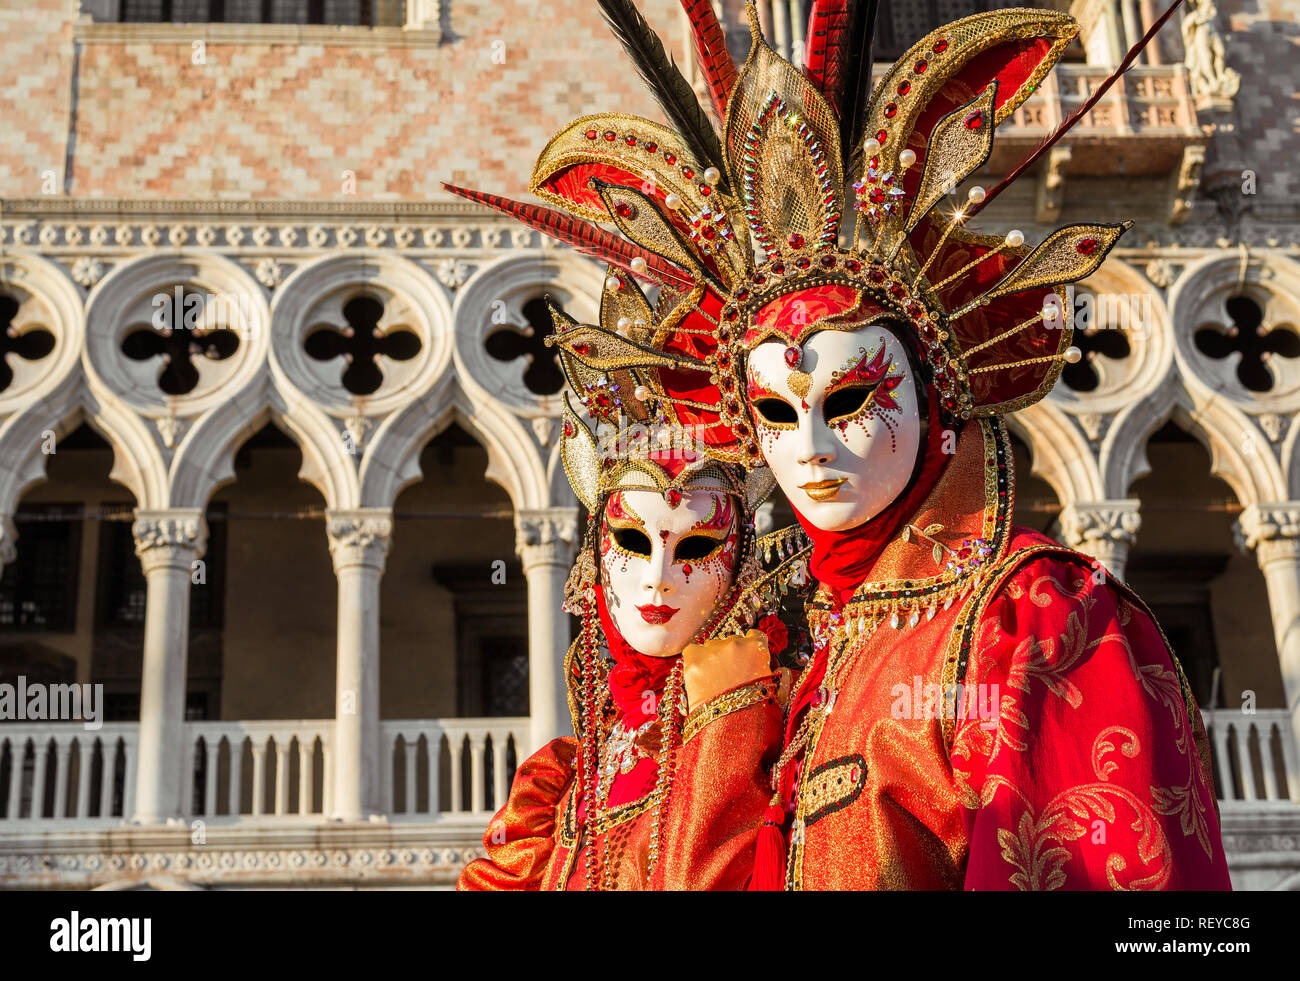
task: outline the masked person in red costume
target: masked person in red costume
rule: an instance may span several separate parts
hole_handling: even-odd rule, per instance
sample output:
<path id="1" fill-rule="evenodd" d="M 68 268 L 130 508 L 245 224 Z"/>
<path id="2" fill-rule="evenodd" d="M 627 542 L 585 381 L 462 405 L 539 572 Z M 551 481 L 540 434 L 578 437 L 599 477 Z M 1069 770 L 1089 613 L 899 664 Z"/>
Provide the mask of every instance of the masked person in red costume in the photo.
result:
<path id="1" fill-rule="evenodd" d="M 465 192 L 623 266 L 607 289 L 624 295 L 635 277 L 654 283 L 664 330 L 634 339 L 616 323 L 557 325 L 556 344 L 591 368 L 674 371 L 695 381 L 672 392 L 646 391 L 648 404 L 715 410 L 734 443 L 714 448 L 720 459 L 770 467 L 813 542 L 811 567 L 817 586 L 805 609 L 813 646 L 781 719 L 761 705 L 716 715 L 679 754 L 673 796 L 664 809 L 665 861 L 695 863 L 690 829 L 758 827 L 750 889 L 1228 889 L 1204 727 L 1178 663 L 1142 601 L 1091 559 L 1014 524 L 1012 452 L 1002 416 L 1042 399 L 1077 351 L 1058 290 L 1095 272 L 1128 224 L 1081 223 L 1053 230 L 1031 249 L 1020 232 L 976 235 L 970 220 L 1052 142 L 1048 141 L 991 191 L 971 186 L 956 210 L 942 203 L 989 159 L 996 127 L 1029 97 L 1079 30 L 1069 15 L 1047 10 L 1001 10 L 967 17 L 923 37 L 871 87 L 867 3 L 815 0 L 806 67 L 797 70 L 764 43 L 751 2 L 751 53 L 739 69 L 728 57 L 708 5 L 686 2 L 708 91 L 723 129 L 715 134 L 654 55 L 642 20 L 626 0 L 599 0 L 675 129 L 615 114 L 581 118 L 550 142 L 535 167 L 531 190 L 573 216 Z M 592 231 L 591 218 L 616 225 L 623 237 Z"/>

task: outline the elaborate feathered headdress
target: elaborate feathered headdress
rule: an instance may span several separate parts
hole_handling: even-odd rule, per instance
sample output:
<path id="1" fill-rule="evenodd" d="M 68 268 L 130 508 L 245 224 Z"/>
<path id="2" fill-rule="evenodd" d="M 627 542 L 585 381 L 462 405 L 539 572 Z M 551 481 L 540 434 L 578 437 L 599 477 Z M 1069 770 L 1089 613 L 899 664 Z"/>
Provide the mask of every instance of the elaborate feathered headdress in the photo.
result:
<path id="1" fill-rule="evenodd" d="M 975 187 L 963 207 L 941 216 L 935 206 L 988 159 L 996 127 L 1030 96 L 1079 30 L 1071 16 L 1049 10 L 1013 9 L 977 14 L 941 28 L 916 43 L 872 90 L 870 46 L 876 4 L 867 0 L 813 0 L 807 68 L 798 70 L 765 43 L 750 0 L 751 51 L 740 69 L 732 62 L 709 0 L 682 0 L 695 32 L 699 63 L 722 128 L 719 132 L 631 0 L 597 0 L 673 127 L 618 113 L 583 116 L 553 138 L 537 160 L 529 189 L 563 212 L 454 187 L 448 189 L 501 210 L 611 263 L 598 325 L 580 325 L 557 313 L 555 339 L 587 408 L 673 422 L 697 433 L 715 459 L 755 466 L 762 460 L 743 398 L 745 355 L 762 340 L 783 339 L 793 368 L 806 334 L 819 329 L 853 329 L 883 315 L 908 325 L 929 369 L 942 412 L 953 419 L 1001 413 L 1030 405 L 1047 394 L 1066 360 L 1074 360 L 1069 315 L 1054 298 L 1059 287 L 1095 272 L 1128 224 L 1083 223 L 1060 227 L 1031 249 L 1017 231 L 1004 237 L 972 234 L 965 223 L 1084 114 L 1176 8 L 1176 2 L 1081 109 L 990 193 Z M 781 305 L 814 290 L 821 312 L 794 318 Z M 636 280 L 659 287 L 653 304 Z M 608 379 L 600 391 L 582 379 Z M 593 223 L 613 223 L 617 236 Z"/>

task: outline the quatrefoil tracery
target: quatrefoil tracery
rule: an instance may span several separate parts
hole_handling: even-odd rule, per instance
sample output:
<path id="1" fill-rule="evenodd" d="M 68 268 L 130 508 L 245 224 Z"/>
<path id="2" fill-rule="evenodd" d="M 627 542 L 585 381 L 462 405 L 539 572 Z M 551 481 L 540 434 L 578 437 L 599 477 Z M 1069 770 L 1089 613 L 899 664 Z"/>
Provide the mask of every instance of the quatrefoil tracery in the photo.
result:
<path id="1" fill-rule="evenodd" d="M 307 354 L 317 361 L 329 361 L 342 356 L 347 364 L 342 377 L 342 384 L 351 394 L 361 396 L 371 395 L 380 388 L 384 380 L 380 359 L 385 357 L 398 361 L 409 361 L 418 355 L 422 347 L 421 339 L 412 329 L 404 325 L 384 326 L 380 324 L 385 312 L 385 305 L 374 297 L 362 294 L 343 303 L 342 314 L 347 326 L 324 322 L 311 326 L 303 343 Z"/>

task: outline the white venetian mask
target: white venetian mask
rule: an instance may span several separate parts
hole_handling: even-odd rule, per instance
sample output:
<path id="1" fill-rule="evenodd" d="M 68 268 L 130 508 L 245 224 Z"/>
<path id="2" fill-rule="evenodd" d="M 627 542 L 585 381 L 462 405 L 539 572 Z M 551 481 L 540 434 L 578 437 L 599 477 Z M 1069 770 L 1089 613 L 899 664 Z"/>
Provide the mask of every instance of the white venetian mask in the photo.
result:
<path id="1" fill-rule="evenodd" d="M 760 343 L 748 357 L 748 394 L 763 455 L 778 483 L 796 509 L 817 528 L 836 532 L 861 526 L 882 512 L 906 490 L 914 472 L 923 436 L 918 386 L 903 344 L 885 325 L 873 324 L 854 331 L 820 330 L 798 347 L 777 340 Z"/>
<path id="2" fill-rule="evenodd" d="M 610 495 L 602 519 L 599 540 L 601 577 L 610 615 L 625 640 L 641 654 L 656 657 L 673 657 L 694 641 L 730 588 L 738 561 L 739 524 L 735 497 L 708 489 L 688 489 L 672 495 L 678 504 L 674 508 L 659 490 L 621 490 Z"/>

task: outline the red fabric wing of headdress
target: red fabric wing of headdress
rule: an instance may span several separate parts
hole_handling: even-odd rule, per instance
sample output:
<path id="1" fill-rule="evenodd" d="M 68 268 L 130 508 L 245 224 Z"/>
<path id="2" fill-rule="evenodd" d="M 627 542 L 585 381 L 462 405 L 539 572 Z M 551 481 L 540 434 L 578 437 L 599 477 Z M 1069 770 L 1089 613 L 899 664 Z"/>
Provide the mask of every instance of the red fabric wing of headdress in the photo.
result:
<path id="1" fill-rule="evenodd" d="M 995 78 L 998 82 L 995 106 L 1000 109 L 1029 83 L 1053 50 L 1052 37 L 1013 39 L 974 55 L 938 90 L 919 115 L 907 145 L 917 154 L 917 163 L 903 175 L 908 196 L 913 197 L 920 182 L 929 134 L 941 118 L 973 100 Z M 995 247 L 997 239 L 985 244 L 959 230 L 935 251 L 947 218 L 936 210 L 920 221 L 909 237 L 914 253 L 924 261 L 934 255 L 926 279 L 938 284 Z M 1044 288 L 999 299 L 987 308 L 979 308 L 954 321 L 949 328 L 964 351 L 1028 320 L 1042 310 L 1053 290 Z M 972 375 L 969 383 L 976 405 L 1003 404 L 1036 391 L 1048 373 L 1059 369 L 1059 365 L 1046 362 Z M 977 265 L 937 293 L 950 313 L 985 293 L 1020 263 L 1021 253 L 1005 251 Z M 1062 338 L 1060 332 L 1040 326 L 1022 330 L 980 353 L 980 363 L 1010 363 L 1057 353 Z"/>
<path id="2" fill-rule="evenodd" d="M 697 309 L 693 309 L 684 316 L 661 346 L 666 352 L 681 354 L 703 361 L 711 358 L 717 347 L 717 340 L 712 334 L 723 305 L 720 296 L 706 287 Z M 659 381 L 670 398 L 686 399 L 704 406 L 721 406 L 725 400 L 734 415 L 742 413 L 742 406 L 735 393 L 725 393 L 711 381 L 709 371 L 661 368 L 658 372 Z M 680 425 L 711 449 L 729 453 L 739 453 L 739 440 L 717 410 L 677 404 L 674 410 Z"/>

